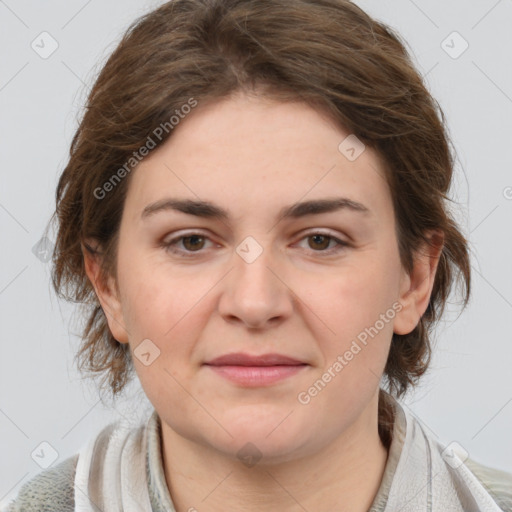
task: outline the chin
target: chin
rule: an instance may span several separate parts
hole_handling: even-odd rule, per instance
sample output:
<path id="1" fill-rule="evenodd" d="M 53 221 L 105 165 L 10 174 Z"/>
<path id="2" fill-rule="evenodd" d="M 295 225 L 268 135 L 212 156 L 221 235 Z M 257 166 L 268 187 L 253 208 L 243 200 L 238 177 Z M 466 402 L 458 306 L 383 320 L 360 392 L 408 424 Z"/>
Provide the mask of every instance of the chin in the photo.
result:
<path id="1" fill-rule="evenodd" d="M 306 454 L 309 450 L 314 451 L 312 445 L 314 439 L 319 437 L 315 433 L 309 432 L 308 421 L 302 426 L 292 420 L 293 413 L 287 418 L 289 411 L 285 413 L 281 412 L 279 416 L 271 416 L 263 420 L 254 418 L 250 419 L 240 418 L 234 421 L 226 421 L 227 429 L 233 437 L 228 439 L 223 435 L 223 443 L 217 438 L 213 443 L 215 448 L 229 456 L 243 461 L 245 457 L 259 460 L 258 464 L 266 464 L 273 465 L 296 459 Z"/>

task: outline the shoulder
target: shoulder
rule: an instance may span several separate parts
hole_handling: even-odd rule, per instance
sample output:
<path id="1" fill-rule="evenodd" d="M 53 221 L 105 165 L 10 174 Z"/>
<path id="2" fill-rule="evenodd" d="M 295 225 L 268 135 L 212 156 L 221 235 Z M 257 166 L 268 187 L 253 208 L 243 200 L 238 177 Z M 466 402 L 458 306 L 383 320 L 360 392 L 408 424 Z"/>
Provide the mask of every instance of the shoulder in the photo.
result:
<path id="1" fill-rule="evenodd" d="M 6 506 L 1 508 L 0 512 L 73 512 L 75 508 L 75 482 L 77 474 L 77 464 L 82 453 L 86 466 L 94 463 L 95 471 L 90 467 L 90 475 L 96 475 L 101 473 L 106 450 L 113 444 L 115 450 L 122 450 L 129 435 L 134 437 L 134 444 L 139 443 L 144 436 L 144 432 L 147 425 L 141 424 L 126 423 L 120 420 L 106 425 L 85 445 L 83 450 L 69 457 L 53 467 L 44 470 L 23 485 L 18 492 L 16 498 Z M 151 417 L 155 426 L 157 417 L 155 411 Z"/>
<path id="2" fill-rule="evenodd" d="M 45 469 L 23 485 L 18 492 L 17 497 L 1 512 L 70 512 L 74 511 L 74 481 L 76 466 L 78 459 L 78 454 L 74 454 L 54 467 Z"/>
<path id="3" fill-rule="evenodd" d="M 469 458 L 464 461 L 464 463 L 470 471 L 474 474 L 496 503 L 504 512 L 512 512 L 512 474 L 498 469 L 486 466 Z"/>

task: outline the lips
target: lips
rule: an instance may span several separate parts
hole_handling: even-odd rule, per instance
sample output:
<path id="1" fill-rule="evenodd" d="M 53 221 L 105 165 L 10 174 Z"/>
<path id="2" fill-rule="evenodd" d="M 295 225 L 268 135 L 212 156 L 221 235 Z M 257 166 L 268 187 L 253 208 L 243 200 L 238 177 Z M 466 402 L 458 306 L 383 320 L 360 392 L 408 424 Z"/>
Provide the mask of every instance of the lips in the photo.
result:
<path id="1" fill-rule="evenodd" d="M 242 353 L 233 353 L 224 355 L 208 361 L 205 366 L 219 376 L 238 386 L 249 388 L 254 388 L 270 386 L 302 373 L 309 365 L 299 360 L 284 355 L 272 353 L 262 355 L 254 356 Z"/>
<path id="2" fill-rule="evenodd" d="M 240 353 L 234 353 L 221 356 L 209 361 L 205 364 L 213 366 L 244 366 L 257 367 L 280 366 L 297 366 L 307 364 L 301 361 L 284 355 L 272 353 L 256 356 L 252 356 L 248 354 Z"/>

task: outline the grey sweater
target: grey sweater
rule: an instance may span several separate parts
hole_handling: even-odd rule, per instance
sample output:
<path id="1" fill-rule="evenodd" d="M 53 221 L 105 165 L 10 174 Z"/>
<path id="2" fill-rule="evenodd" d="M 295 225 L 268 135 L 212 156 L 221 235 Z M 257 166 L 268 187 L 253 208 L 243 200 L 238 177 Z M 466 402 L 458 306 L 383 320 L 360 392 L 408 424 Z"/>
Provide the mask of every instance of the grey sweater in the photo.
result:
<path id="1" fill-rule="evenodd" d="M 74 512 L 74 479 L 78 453 L 52 468 L 44 470 L 22 486 L 15 500 L 8 505 L 4 512 Z M 166 483 L 161 452 L 161 427 L 159 415 L 154 410 L 148 422 L 148 436 L 146 468 L 152 512 L 176 512 Z M 471 459 L 467 459 L 465 463 L 504 512 L 512 512 L 512 474 L 482 465 Z M 402 449 L 405 425 L 398 416 L 393 426 L 392 439 L 382 482 L 369 512 L 383 512 L 386 506 L 390 487 Z"/>

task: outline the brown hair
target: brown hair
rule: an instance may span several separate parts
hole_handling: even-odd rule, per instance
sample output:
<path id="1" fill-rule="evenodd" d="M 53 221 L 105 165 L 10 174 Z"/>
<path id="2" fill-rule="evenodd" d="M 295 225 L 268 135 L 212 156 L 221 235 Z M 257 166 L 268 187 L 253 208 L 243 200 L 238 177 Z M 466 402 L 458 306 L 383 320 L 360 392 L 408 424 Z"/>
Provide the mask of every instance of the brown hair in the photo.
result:
<path id="1" fill-rule="evenodd" d="M 166 127 L 156 145 L 162 144 L 172 134 L 169 119 L 193 98 L 202 104 L 226 97 L 236 92 L 261 90 L 265 96 L 281 101 L 303 101 L 330 115 L 334 121 L 374 149 L 381 158 L 393 199 L 400 256 L 404 268 L 411 271 L 414 252 L 421 242 L 438 243 L 427 236 L 428 230 L 437 229 L 444 233 L 444 243 L 428 308 L 414 330 L 406 335 L 394 335 L 384 374 L 391 394 L 401 397 L 427 369 L 431 355 L 430 332 L 442 314 L 454 281 L 465 284 L 464 308 L 470 297 L 470 266 L 467 242 L 446 207 L 454 160 L 442 110 L 430 95 L 398 35 L 347 0 L 172 0 L 134 21 L 102 69 L 90 93 L 85 112 L 71 144 L 69 161 L 60 178 L 56 193 L 56 214 L 59 223 L 53 262 L 53 285 L 61 297 L 90 306 L 83 332 L 83 342 L 77 355 L 81 370 L 103 375 L 102 386 L 107 382 L 114 398 L 124 387 L 134 372 L 128 345 L 115 341 L 85 271 L 82 246 L 88 238 L 97 240 L 103 259 L 103 276 L 116 275 L 117 236 L 130 175 L 125 163 L 144 146 L 157 127 Z M 382 389 L 379 404 L 380 428 L 392 417 L 390 403 Z M 110 182 L 108 198 L 97 197 L 104 194 L 106 182 Z M 112 182 L 115 173 L 123 178 Z"/>

